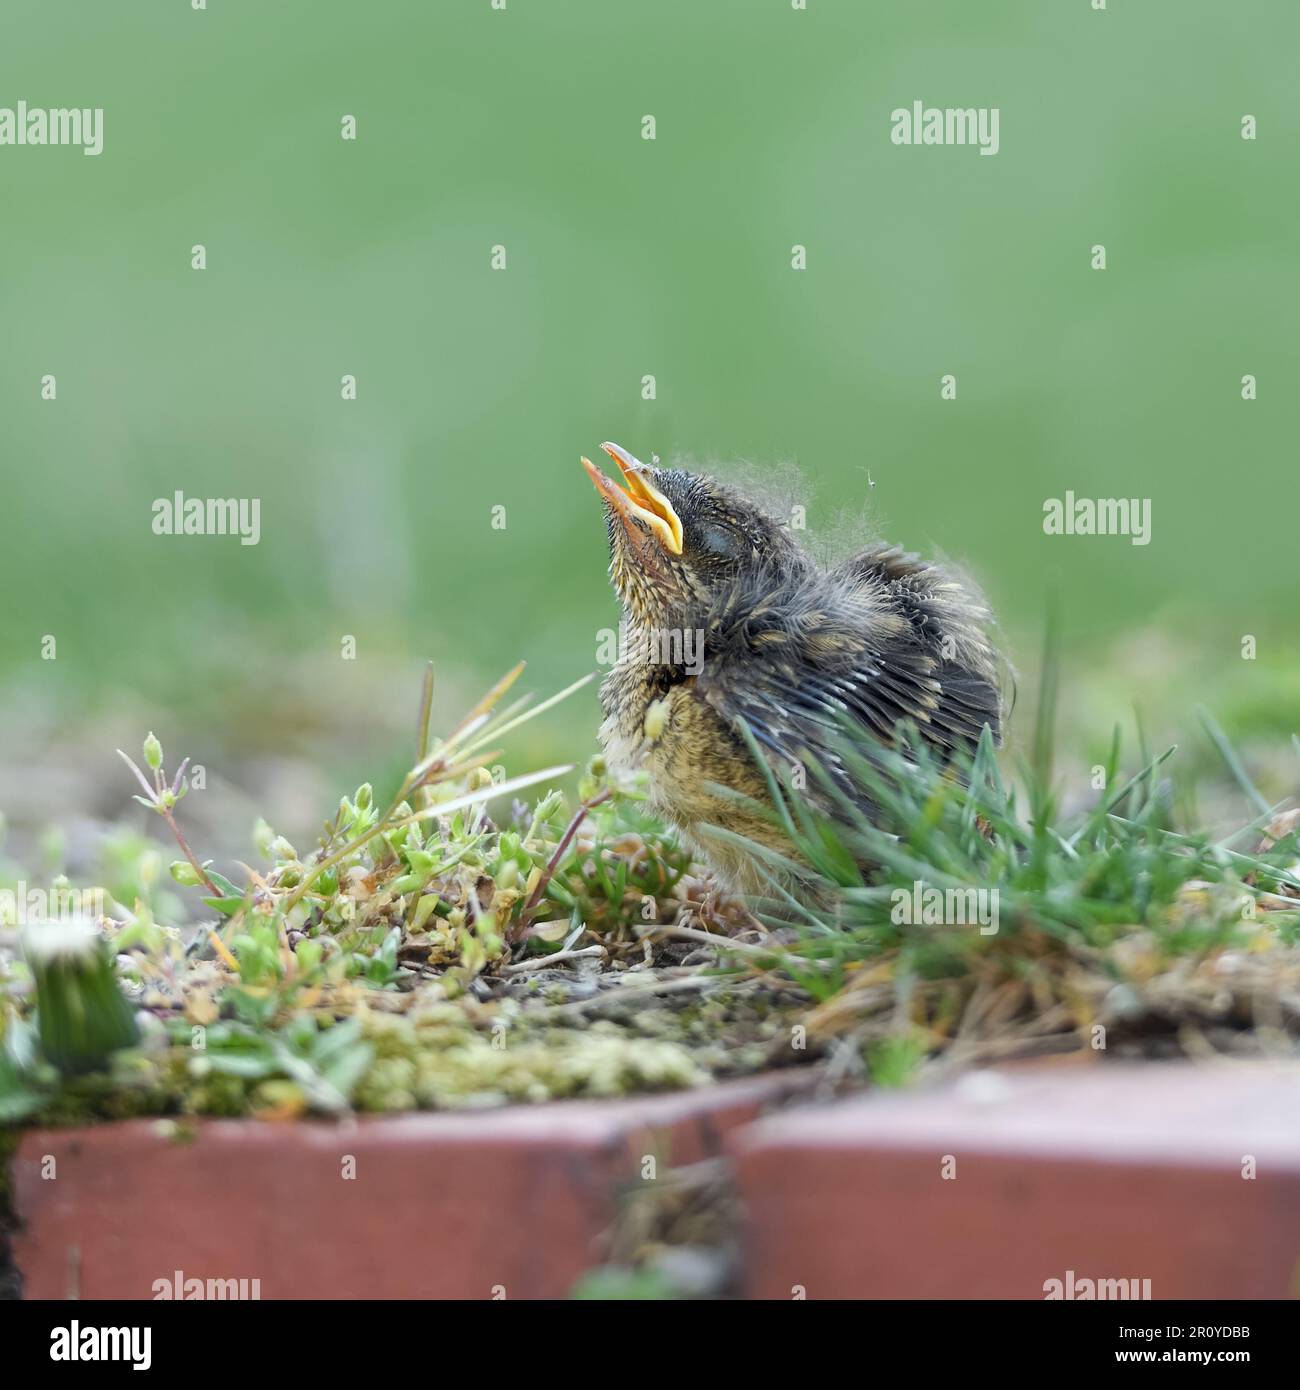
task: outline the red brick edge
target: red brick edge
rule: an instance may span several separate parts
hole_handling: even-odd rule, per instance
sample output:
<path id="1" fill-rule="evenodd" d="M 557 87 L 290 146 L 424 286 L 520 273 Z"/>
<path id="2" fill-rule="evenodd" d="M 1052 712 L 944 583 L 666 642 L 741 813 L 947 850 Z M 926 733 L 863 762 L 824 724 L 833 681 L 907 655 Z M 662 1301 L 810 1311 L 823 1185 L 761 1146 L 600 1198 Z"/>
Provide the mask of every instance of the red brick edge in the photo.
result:
<path id="1" fill-rule="evenodd" d="M 809 1082 L 810 1073 L 787 1071 L 693 1091 L 606 1102 L 571 1101 L 493 1111 L 366 1117 L 347 1124 L 197 1120 L 191 1139 L 170 1138 L 167 1123 L 139 1120 L 72 1130 L 32 1131 L 23 1136 L 14 1161 L 14 1205 L 20 1224 L 12 1249 L 29 1298 L 154 1298 L 158 1280 L 256 1280 L 261 1298 L 552 1298 L 566 1296 L 579 1276 L 602 1259 L 601 1236 L 613 1216 L 617 1185 L 640 1175 L 645 1156 L 655 1155 L 660 1170 L 720 1153 L 727 1133 Z"/>
<path id="2" fill-rule="evenodd" d="M 1300 1296 L 1300 1066 L 1242 1061 L 1207 1066 L 1172 1063 L 982 1072 L 940 1091 L 872 1096 L 759 1121 L 735 1136 L 740 1188 L 747 1205 L 747 1296 L 759 1298 L 907 1298 L 1022 1299 L 1112 1297 L 1167 1299 L 1271 1299 Z"/>
<path id="3" fill-rule="evenodd" d="M 1206 1066 L 1180 1063 L 996 1070 L 928 1091 L 876 1094 L 762 1116 L 812 1083 L 812 1070 L 780 1072 L 692 1092 L 609 1102 L 566 1102 L 488 1112 L 367 1118 L 345 1125 L 204 1120 L 188 1142 L 150 1121 L 27 1133 L 14 1160 L 17 1263 L 31 1298 L 150 1298 L 184 1280 L 257 1280 L 260 1298 L 549 1298 L 566 1296 L 582 1273 L 600 1263 L 619 1185 L 642 1177 L 647 1155 L 665 1168 L 726 1152 L 733 1156 L 744 1205 L 745 1296 L 756 1298 L 1032 1298 L 1046 1297 L 1274 1298 L 1300 1295 L 1300 1065 L 1248 1062 Z"/>

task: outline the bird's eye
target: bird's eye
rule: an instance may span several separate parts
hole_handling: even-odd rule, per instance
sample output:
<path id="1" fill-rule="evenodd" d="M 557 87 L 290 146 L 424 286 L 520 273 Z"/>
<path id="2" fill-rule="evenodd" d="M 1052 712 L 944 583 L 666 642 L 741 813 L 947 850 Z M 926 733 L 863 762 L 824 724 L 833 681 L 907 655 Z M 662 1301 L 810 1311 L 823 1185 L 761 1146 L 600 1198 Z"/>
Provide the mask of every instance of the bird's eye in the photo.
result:
<path id="1" fill-rule="evenodd" d="M 702 533 L 700 549 L 709 554 L 724 559 L 735 558 L 741 551 L 741 538 L 729 526 L 715 525 L 706 528 Z"/>

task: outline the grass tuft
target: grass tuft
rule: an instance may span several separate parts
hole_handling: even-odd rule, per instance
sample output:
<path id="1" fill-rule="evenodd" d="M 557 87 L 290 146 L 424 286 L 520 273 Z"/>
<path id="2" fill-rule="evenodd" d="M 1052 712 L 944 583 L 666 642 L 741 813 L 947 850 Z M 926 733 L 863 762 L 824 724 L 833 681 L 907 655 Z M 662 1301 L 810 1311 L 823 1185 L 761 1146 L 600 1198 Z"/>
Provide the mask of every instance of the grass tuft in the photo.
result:
<path id="1" fill-rule="evenodd" d="M 613 780 L 595 757 L 571 799 L 552 786 L 530 804 L 517 794 L 553 783 L 565 767 L 508 778 L 497 764 L 501 739 L 584 684 L 535 704 L 525 697 L 499 708 L 520 674 L 512 670 L 442 739 L 430 733 L 432 674 L 422 684 L 413 764 L 386 800 L 365 784 L 340 800 L 315 847 L 301 852 L 262 819 L 253 829 L 259 864 L 232 881 L 194 851 L 180 822 L 187 764 L 168 777 L 162 745 L 151 734 L 131 767 L 142 803 L 161 818 L 181 849 L 164 892 L 139 865 L 156 851 L 144 836 L 114 836 L 103 897 L 83 984 L 70 993 L 62 955 L 43 949 L 67 924 L 27 922 L 25 957 L 0 933 L 0 1120 L 29 1123 L 136 1114 L 299 1114 L 475 1105 L 697 1085 L 711 1078 L 826 1057 L 831 1079 L 903 1086 L 928 1067 L 1064 1052 L 1213 1055 L 1261 1049 L 1294 1053 L 1300 1030 L 1300 813 L 1266 803 L 1207 714 L 1206 731 L 1257 814 L 1231 836 L 1217 838 L 1181 821 L 1167 770 L 1174 748 L 1124 767 L 1118 729 L 1082 805 L 1055 786 L 1054 677 L 1048 660 L 1028 762 L 1007 777 L 988 733 L 969 755 L 944 764 L 910 726 L 893 749 L 866 750 L 846 737 L 838 751 L 851 783 L 809 766 L 807 790 L 793 790 L 766 764 L 771 820 L 785 835 L 783 850 L 751 843 L 723 824 L 705 834 L 750 851 L 768 886 L 748 905 L 729 897 L 646 807 L 639 784 Z M 188 921 L 175 888 L 190 890 L 200 921 Z"/>

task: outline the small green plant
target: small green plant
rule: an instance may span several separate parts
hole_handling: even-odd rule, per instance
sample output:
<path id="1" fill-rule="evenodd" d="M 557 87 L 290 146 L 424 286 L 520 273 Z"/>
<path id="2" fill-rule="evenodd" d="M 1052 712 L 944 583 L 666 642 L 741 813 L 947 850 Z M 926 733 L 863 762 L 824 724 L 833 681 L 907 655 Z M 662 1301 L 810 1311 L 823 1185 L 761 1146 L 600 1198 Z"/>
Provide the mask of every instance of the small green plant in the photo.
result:
<path id="1" fill-rule="evenodd" d="M 1216 841 L 1181 822 L 1165 771 L 1172 749 L 1123 774 L 1116 733 L 1095 805 L 1063 815 L 1055 794 L 1049 697 L 1018 779 L 1006 778 L 987 738 L 969 756 L 941 763 L 912 729 L 890 750 L 843 744 L 841 775 L 810 765 L 808 789 L 793 791 L 769 768 L 770 817 L 786 834 L 784 851 L 742 840 L 722 825 L 709 832 L 744 848 L 766 872 L 767 894 L 747 906 L 728 899 L 645 807 L 637 782 L 614 781 L 595 757 L 571 798 L 552 786 L 530 807 L 516 794 L 560 777 L 565 767 L 508 779 L 494 767 L 500 738 L 583 683 L 539 704 L 498 705 L 519 674 L 512 671 L 441 741 L 430 736 L 431 677 L 423 687 L 414 763 L 387 799 L 366 783 L 338 802 L 314 848 L 301 850 L 261 818 L 252 831 L 259 865 L 232 881 L 194 853 L 177 819 L 188 764 L 169 777 L 153 734 L 132 766 L 143 804 L 167 825 L 180 848 L 167 897 L 156 888 L 162 865 L 152 842 L 119 832 L 106 863 L 122 893 L 98 923 L 83 923 L 75 946 L 29 945 L 26 960 L 0 952 L 0 1119 L 10 1122 L 143 1114 L 292 1115 L 621 1094 L 827 1056 L 831 1076 L 900 1087 L 930 1065 L 1168 1038 L 1205 1051 L 1229 1028 L 1300 1036 L 1300 813 L 1264 803 L 1214 724 L 1206 731 L 1258 814 L 1233 835 Z M 202 913 L 198 926 L 183 923 L 175 895 L 189 891 Z M 950 905 L 987 903 L 990 914 L 953 920 Z M 934 894 L 945 907 L 932 921 L 921 908 Z M 633 1278 L 628 1297 L 652 1289 Z"/>
<path id="2" fill-rule="evenodd" d="M 88 929 L 97 957 L 96 996 L 83 1011 L 97 1049 L 64 1032 L 43 1048 L 31 1027 L 25 981 L 33 971 L 20 960 L 0 983 L 0 1112 L 11 1115 L 194 1109 L 204 1114 L 338 1112 L 353 1103 L 399 1105 L 412 1093 L 442 1096 L 472 1089 L 476 1069 L 485 1088 L 500 1087 L 512 1067 L 525 1096 L 616 1089 L 626 1084 L 689 1084 L 703 1074 L 670 1042 L 649 1044 L 633 1058 L 617 1037 L 567 1037 L 551 1052 L 521 1040 L 508 1058 L 499 1049 L 507 1024 L 524 1037 L 514 1001 L 504 995 L 494 1023 L 475 1001 L 515 977 L 524 991 L 533 966 L 643 949 L 636 930 L 674 917 L 690 860 L 640 809 L 636 788 L 611 785 L 598 758 L 581 777 L 577 805 L 553 788 L 531 807 L 510 797 L 571 770 L 557 766 L 514 779 L 488 769 L 501 755 L 496 741 L 586 682 L 535 705 L 523 698 L 497 710 L 520 670 L 505 676 L 443 740 L 430 735 L 431 675 L 422 690 L 415 762 L 386 802 L 367 783 L 341 799 L 314 850 L 301 851 L 260 818 L 252 831 L 261 864 L 237 884 L 196 853 L 178 819 L 189 761 L 169 775 L 161 742 L 150 733 L 139 761 L 123 755 L 141 790 L 135 799 L 163 820 L 182 852 L 169 872 L 177 888 L 195 890 L 207 921 L 196 931 L 158 922 L 141 886 L 154 875 L 118 853 L 113 872 L 134 898 Z M 409 1056 L 375 1055 L 387 1017 L 409 1013 L 441 1022 L 406 1038 Z M 425 1068 L 420 1045 L 436 1043 L 470 1064 L 417 1081 Z M 511 807 L 500 824 L 487 815 L 490 800 Z M 590 947 L 574 948 L 589 919 L 596 928 Z M 137 837 L 138 859 L 158 858 L 152 844 Z M 80 1076 L 75 1085 L 60 1081 L 52 1062 Z M 64 1016 L 42 1005 L 34 1016 L 42 1022 Z"/>
<path id="3" fill-rule="evenodd" d="M 133 1045 L 139 1036 L 134 1014 L 123 995 L 104 941 L 94 924 L 80 917 L 28 925 L 23 934 L 23 950 L 35 984 L 38 1028 L 41 1050 L 46 1060 L 61 1072 L 74 1074 L 103 1068 L 112 1052 Z"/>
<path id="4" fill-rule="evenodd" d="M 928 1053 L 961 1051 L 976 1041 L 1005 1043 L 1017 1024 L 1030 1031 L 1018 1041 L 1104 1045 L 1106 1023 L 1122 1023 L 1115 985 L 1167 977 L 1166 1024 L 1178 1026 L 1181 988 L 1189 1011 L 1205 1012 L 1205 997 L 1223 990 L 1211 977 L 1222 952 L 1238 950 L 1246 962 L 1295 942 L 1300 925 L 1300 817 L 1264 802 L 1208 715 L 1210 736 L 1259 815 L 1222 841 L 1176 828 L 1171 785 L 1160 775 L 1172 748 L 1123 775 L 1116 729 L 1100 795 L 1091 809 L 1061 817 L 1052 780 L 1052 676 L 1046 672 L 1031 761 L 1021 767 L 1021 786 L 1004 781 L 988 733 L 971 755 L 942 761 L 914 729 L 903 728 L 898 746 L 871 750 L 845 737 L 837 749 L 848 779 L 812 765 L 807 793 L 789 790 L 769 768 L 770 819 L 784 828 L 790 849 L 781 853 L 714 826 L 708 833 L 748 849 L 763 870 L 769 893 L 754 909 L 767 925 L 798 939 L 765 957 L 822 1003 L 810 1017 L 810 1028 L 827 1036 L 850 1032 L 864 1048 L 868 1071 L 884 1085 L 909 1077 Z M 1271 826 L 1275 832 L 1253 853 L 1233 846 Z M 923 896 L 944 904 L 930 921 L 914 911 Z M 1274 954 L 1275 969 L 1290 968 L 1292 957 Z M 996 917 L 978 917 L 977 904 L 989 905 Z M 1139 1002 L 1138 1013 L 1150 1020 L 1151 1006 Z M 1003 1003 L 982 1016 L 994 995 Z"/>

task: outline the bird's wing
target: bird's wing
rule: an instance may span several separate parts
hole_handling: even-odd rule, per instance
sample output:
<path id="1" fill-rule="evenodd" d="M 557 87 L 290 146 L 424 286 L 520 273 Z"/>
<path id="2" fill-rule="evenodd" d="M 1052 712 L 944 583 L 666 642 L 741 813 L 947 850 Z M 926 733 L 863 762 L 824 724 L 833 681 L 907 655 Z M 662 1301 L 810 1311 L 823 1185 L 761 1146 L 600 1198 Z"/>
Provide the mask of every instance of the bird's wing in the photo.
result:
<path id="1" fill-rule="evenodd" d="M 986 722 L 997 731 L 997 693 L 982 677 L 943 657 L 943 647 L 923 641 L 912 620 L 880 587 L 831 575 L 826 584 L 775 587 L 766 594 L 736 594 L 709 617 L 704 644 L 706 659 L 694 690 L 730 724 L 743 718 L 775 766 L 814 759 L 837 771 L 845 727 L 859 730 L 863 741 L 893 744 L 900 721 L 914 721 L 927 740 L 944 752 L 975 745 Z"/>
<path id="2" fill-rule="evenodd" d="M 986 723 L 996 739 L 1000 733 L 1002 706 L 1001 678 L 1005 668 L 989 639 L 992 616 L 978 595 L 943 569 L 895 546 L 877 544 L 857 554 L 834 571 L 834 576 L 860 591 L 876 596 L 905 620 L 916 641 L 935 663 L 932 673 L 940 687 L 939 727 L 952 727 L 963 741 L 975 740 Z"/>

